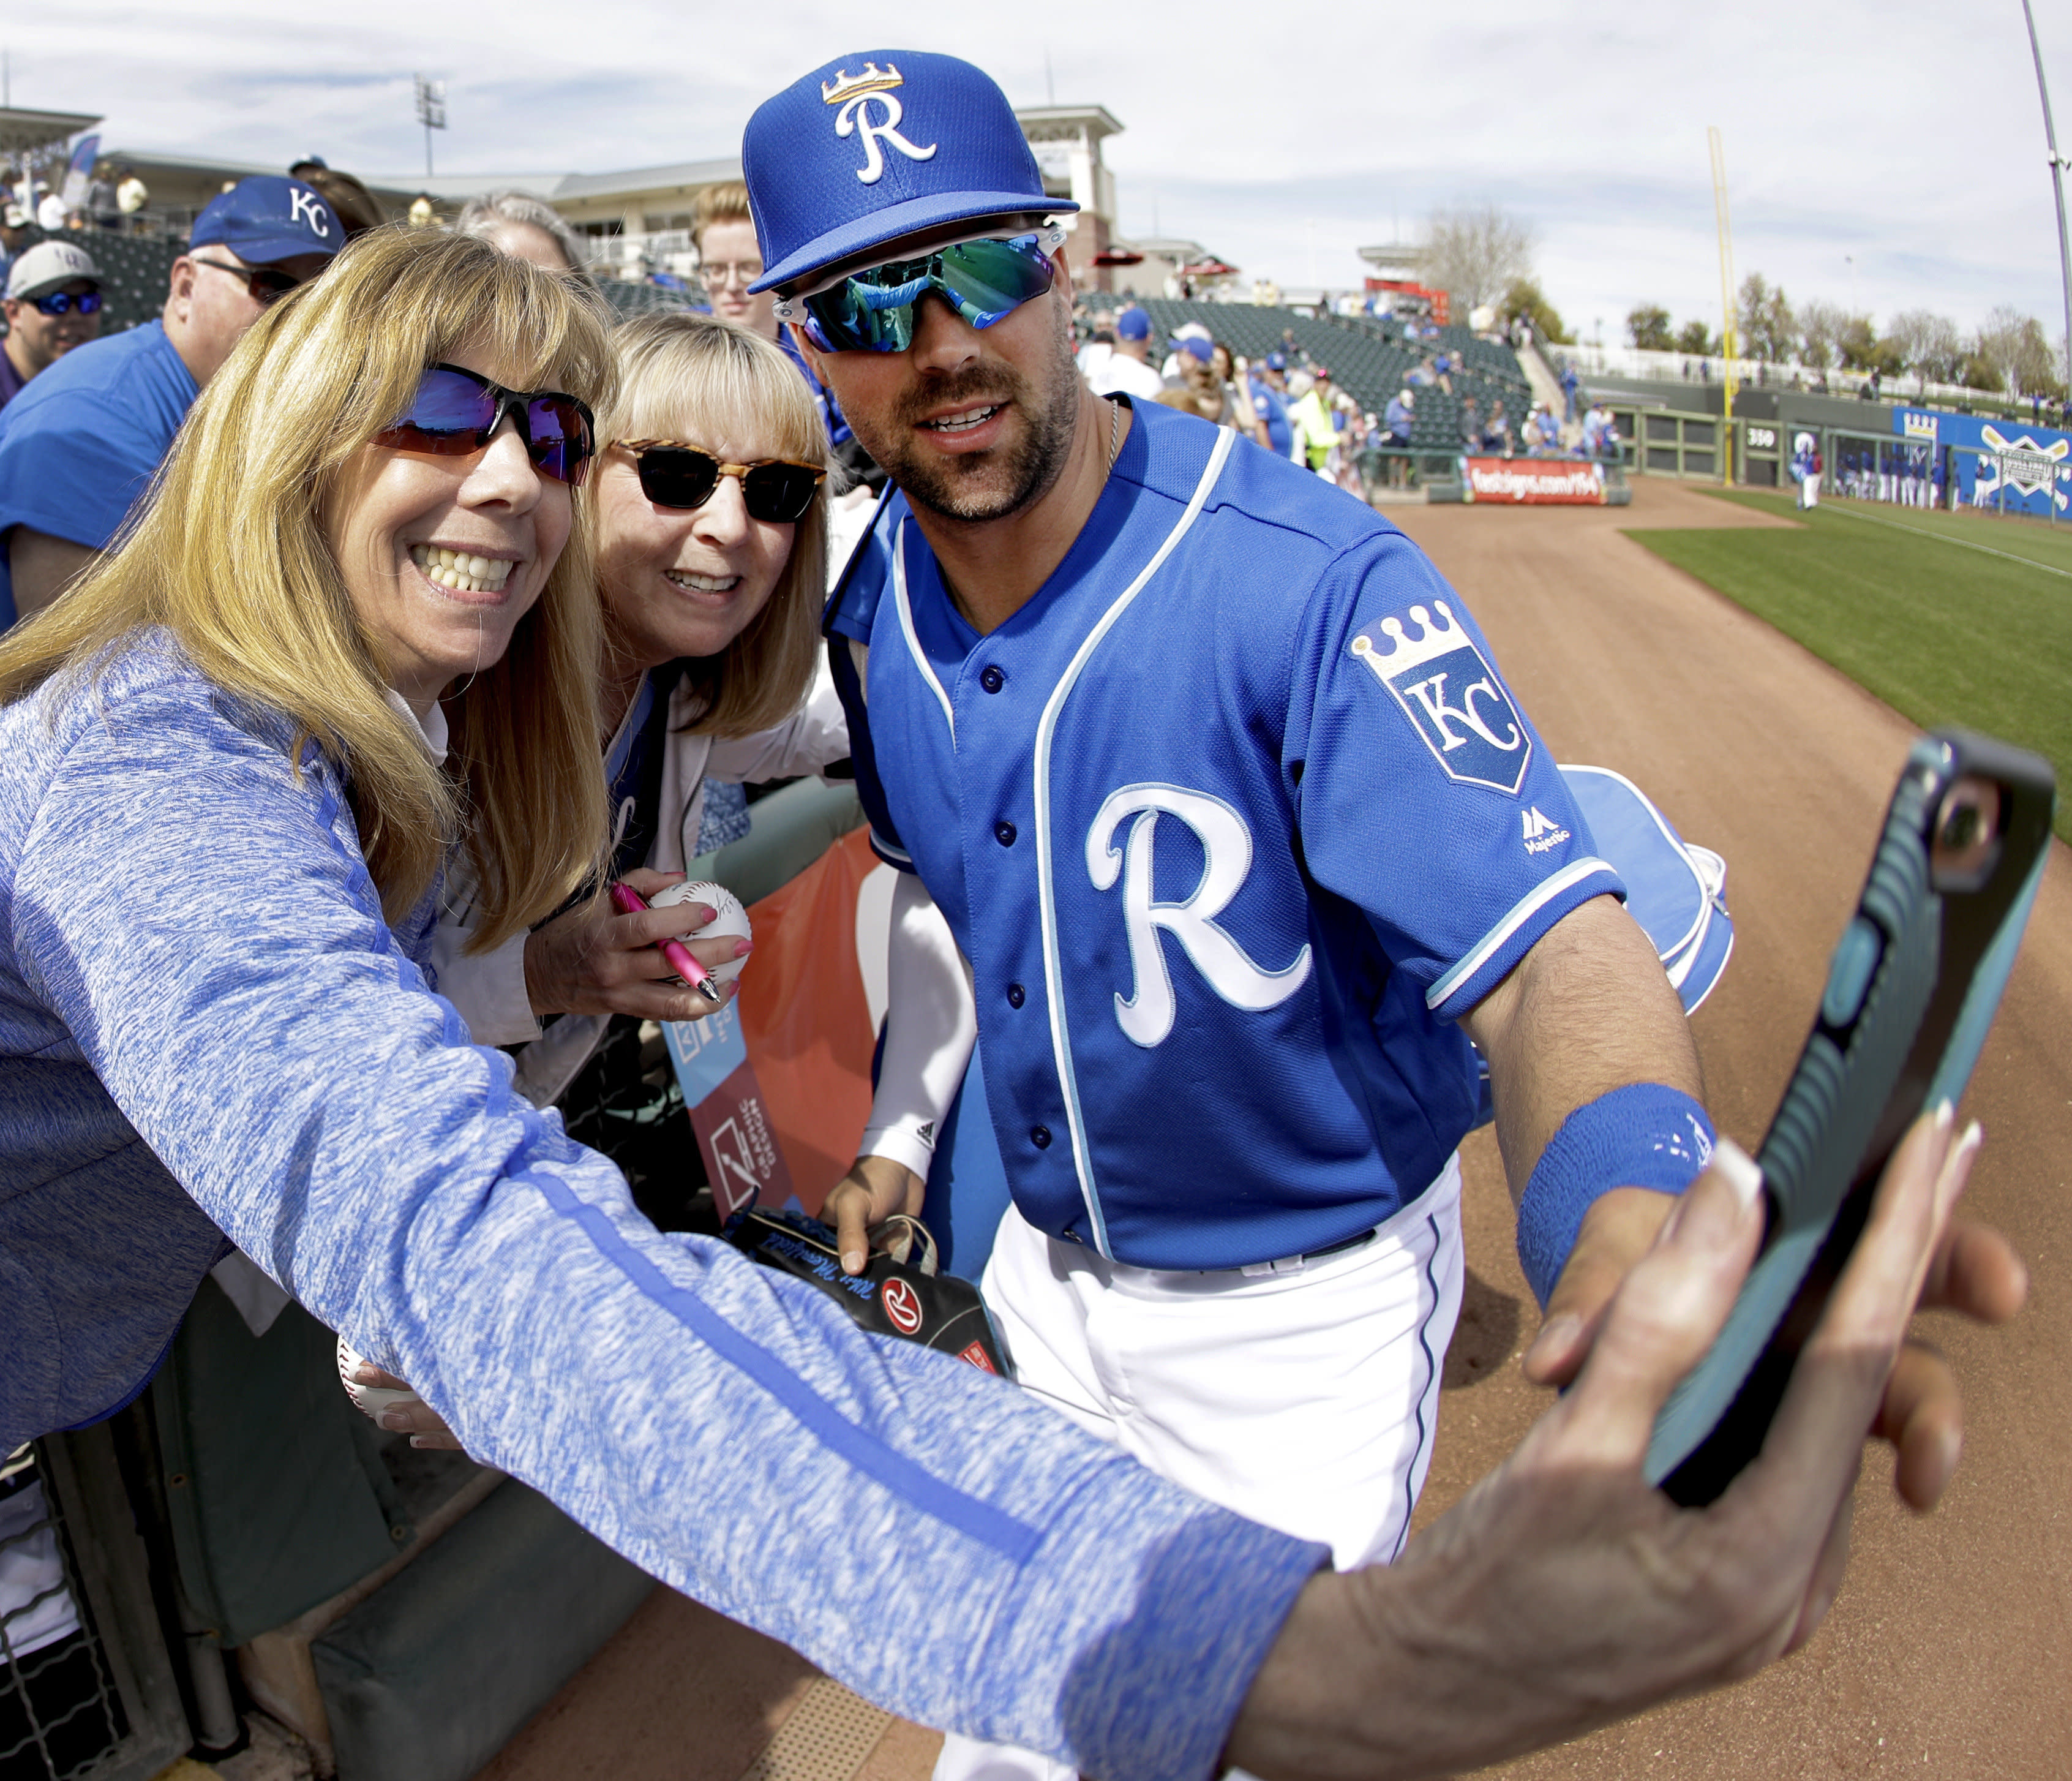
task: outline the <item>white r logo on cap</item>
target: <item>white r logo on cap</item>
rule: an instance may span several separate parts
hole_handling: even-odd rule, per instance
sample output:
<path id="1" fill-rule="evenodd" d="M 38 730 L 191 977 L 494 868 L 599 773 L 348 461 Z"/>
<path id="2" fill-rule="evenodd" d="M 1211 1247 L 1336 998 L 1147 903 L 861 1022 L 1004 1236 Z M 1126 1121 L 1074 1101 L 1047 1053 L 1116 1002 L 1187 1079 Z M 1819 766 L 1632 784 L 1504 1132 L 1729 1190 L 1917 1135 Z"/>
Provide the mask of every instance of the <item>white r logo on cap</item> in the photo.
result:
<path id="1" fill-rule="evenodd" d="M 855 175 L 861 183 L 874 184 L 882 178 L 886 164 L 878 144 L 886 142 L 913 161 L 923 162 L 935 155 L 939 144 L 919 148 L 905 138 L 898 129 L 903 115 L 900 101 L 889 92 L 878 91 L 858 95 L 843 104 L 837 115 L 836 127 L 837 135 L 845 138 L 855 133 L 862 137 L 867 155 L 866 163 Z M 874 103 L 884 108 L 885 116 L 883 122 L 874 125 L 868 118 L 867 107 Z"/>

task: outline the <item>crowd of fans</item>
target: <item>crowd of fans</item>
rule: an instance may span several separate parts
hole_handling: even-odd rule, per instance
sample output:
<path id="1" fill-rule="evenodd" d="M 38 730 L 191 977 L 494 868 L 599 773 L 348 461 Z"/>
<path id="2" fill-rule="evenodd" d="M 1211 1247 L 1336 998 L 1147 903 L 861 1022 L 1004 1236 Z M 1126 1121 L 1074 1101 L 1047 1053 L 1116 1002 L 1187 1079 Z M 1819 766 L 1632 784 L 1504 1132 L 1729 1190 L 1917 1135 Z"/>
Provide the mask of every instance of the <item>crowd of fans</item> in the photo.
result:
<path id="1" fill-rule="evenodd" d="M 1156 326 L 1146 308 L 1130 302 L 1112 315 L 1097 314 L 1082 302 L 1077 314 L 1079 366 L 1095 393 L 1156 401 L 1235 429 L 1265 449 L 1300 463 L 1358 496 L 1408 483 L 1418 459 L 1435 455 L 1433 441 L 1416 427 L 1420 393 L 1455 399 L 1454 384 L 1466 369 L 1459 350 L 1445 345 L 1445 331 L 1415 317 L 1384 317 L 1385 338 L 1429 346 L 1377 413 L 1334 382 L 1329 367 L 1285 328 L 1279 346 L 1251 358 L 1235 353 L 1199 320 L 1181 323 L 1160 348 Z M 1443 440 L 1445 454 L 1618 459 L 1622 439 L 1602 399 L 1584 400 L 1572 369 L 1564 383 L 1567 413 L 1558 417 L 1548 402 L 1536 403 L 1515 422 L 1501 394 L 1492 394 L 1486 413 L 1473 393 L 1458 397 L 1457 440 Z"/>

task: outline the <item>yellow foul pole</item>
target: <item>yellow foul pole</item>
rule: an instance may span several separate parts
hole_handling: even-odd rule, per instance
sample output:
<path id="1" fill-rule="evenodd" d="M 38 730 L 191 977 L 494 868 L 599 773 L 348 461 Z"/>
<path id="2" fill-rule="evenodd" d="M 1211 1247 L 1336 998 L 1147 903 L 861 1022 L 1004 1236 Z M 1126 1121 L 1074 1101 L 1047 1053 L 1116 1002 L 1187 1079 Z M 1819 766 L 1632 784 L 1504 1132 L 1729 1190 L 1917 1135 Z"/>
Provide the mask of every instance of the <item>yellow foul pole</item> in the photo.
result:
<path id="1" fill-rule="evenodd" d="M 1723 311 L 1722 342 L 1725 355 L 1723 442 L 1723 481 L 1731 483 L 1733 479 L 1733 421 L 1737 350 L 1729 212 L 1722 138 L 1717 126 L 1708 127 L 1719 245 Z"/>

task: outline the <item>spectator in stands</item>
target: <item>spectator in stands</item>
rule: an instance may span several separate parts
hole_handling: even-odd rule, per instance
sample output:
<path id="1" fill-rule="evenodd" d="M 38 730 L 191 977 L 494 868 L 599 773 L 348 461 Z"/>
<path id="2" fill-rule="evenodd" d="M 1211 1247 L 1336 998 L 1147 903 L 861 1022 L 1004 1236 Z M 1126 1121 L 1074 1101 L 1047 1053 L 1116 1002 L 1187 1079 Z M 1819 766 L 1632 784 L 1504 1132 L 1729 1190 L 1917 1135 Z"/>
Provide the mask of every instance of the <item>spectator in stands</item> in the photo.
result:
<path id="1" fill-rule="evenodd" d="M 1551 405 L 1544 401 L 1536 405 L 1528 419 L 1526 431 L 1526 441 L 1528 455 L 1540 457 L 1559 455 L 1561 424 L 1552 413 Z"/>
<path id="2" fill-rule="evenodd" d="M 691 237 L 700 262 L 700 274 L 715 317 L 774 342 L 788 358 L 816 395 L 845 485 L 857 485 L 874 493 L 883 487 L 884 475 L 857 441 L 831 393 L 825 390 L 800 354 L 790 331 L 776 320 L 775 292 L 751 293 L 749 287 L 763 273 L 763 259 L 744 183 L 732 180 L 707 187 L 700 192 L 693 205 Z M 860 499 L 837 507 L 837 556 L 845 559 L 845 544 L 853 541 L 853 525 L 865 523 Z"/>
<path id="3" fill-rule="evenodd" d="M 1585 417 L 1580 444 L 1581 455 L 1593 459 L 1606 458 L 1616 454 L 1617 433 L 1610 413 L 1601 397 L 1593 400 Z"/>
<path id="4" fill-rule="evenodd" d="M 457 233 L 487 241 L 501 251 L 550 271 L 574 275 L 583 285 L 591 282 L 583 241 L 550 204 L 536 195 L 515 189 L 502 189 L 469 199 L 453 225 Z"/>
<path id="5" fill-rule="evenodd" d="M 1502 397 L 1498 396 L 1494 398 L 1484 426 L 1482 442 L 1485 451 L 1498 453 L 1508 458 L 1513 452 L 1513 434 Z"/>
<path id="6" fill-rule="evenodd" d="M 247 179 L 210 202 L 194 223 L 188 251 L 174 261 L 162 319 L 80 348 L 40 376 L 0 414 L 0 630 L 47 604 L 106 546 L 158 467 L 190 405 L 269 302 L 324 269 L 343 244 L 343 227 L 319 194 L 303 183 L 266 175 Z"/>
<path id="7" fill-rule="evenodd" d="M 1564 356 L 1560 385 L 1564 397 L 1564 424 L 1572 424 L 1577 420 L 1577 403 L 1581 380 L 1573 364 Z"/>
<path id="8" fill-rule="evenodd" d="M 1170 380 L 1158 399 L 1162 404 L 1197 415 L 1217 425 L 1235 425 L 1237 416 L 1225 386 L 1216 375 L 1213 364 L 1214 343 L 1207 339 L 1191 335 L 1182 340 L 1177 356 L 1180 368 L 1179 376 Z"/>
<path id="9" fill-rule="evenodd" d="M 1120 393 L 1148 401 L 1157 401 L 1166 385 L 1149 362 L 1152 326 L 1149 313 L 1134 306 L 1120 312 L 1115 323 L 1116 341 L 1112 352 L 1087 381 L 1096 395 L 1104 396 Z"/>
<path id="10" fill-rule="evenodd" d="M 350 241 L 370 230 L 386 224 L 390 220 L 384 207 L 363 182 L 352 174 L 331 168 L 321 157 L 311 155 L 293 165 L 289 171 L 290 177 L 299 179 L 320 192 L 331 206 Z"/>
<path id="11" fill-rule="evenodd" d="M 1314 371 L 1309 388 L 1295 405 L 1290 417 L 1301 430 L 1305 460 L 1311 471 L 1330 479 L 1336 480 L 1338 434 L 1345 419 L 1334 406 L 1330 376 L 1327 368 L 1319 365 Z"/>
<path id="12" fill-rule="evenodd" d="M 71 215 L 70 208 L 58 191 L 50 191 L 46 192 L 36 208 L 37 225 L 47 234 L 56 234 L 65 229 Z"/>
<path id="13" fill-rule="evenodd" d="M 1176 329 L 1169 343 L 1170 348 L 1160 368 L 1161 374 L 1169 386 L 1182 376 L 1185 368 L 1182 363 L 1182 352 L 1186 341 L 1192 338 L 1208 343 L 1212 338 L 1207 327 L 1199 322 L 1187 322 Z"/>
<path id="14" fill-rule="evenodd" d="M 99 270 L 83 248 L 69 242 L 51 240 L 25 250 L 14 262 L 8 274 L 3 305 L 9 332 L 0 350 L 0 408 L 8 404 L 26 384 L 72 349 L 97 338 L 101 331 L 102 298 Z"/>
<path id="15" fill-rule="evenodd" d="M 1293 456 L 1293 436 L 1285 387 L 1286 358 L 1276 350 L 1252 366 L 1248 384 L 1248 394 L 1256 424 L 1265 431 L 1265 448 L 1281 457 Z"/>
<path id="16" fill-rule="evenodd" d="M 1471 452 L 1480 447 L 1482 426 L 1477 397 L 1470 394 L 1463 397 L 1459 419 L 1459 434 L 1463 447 Z"/>
<path id="17" fill-rule="evenodd" d="M 1080 372 L 1090 383 L 1115 349 L 1115 335 L 1111 321 L 1100 321 L 1095 324 L 1087 339 L 1079 348 L 1075 356 Z"/>
<path id="18" fill-rule="evenodd" d="M 133 168 L 125 165 L 121 171 L 121 177 L 117 187 L 117 206 L 122 217 L 130 220 L 133 228 L 142 228 L 141 214 L 149 201 L 149 189 Z"/>
<path id="19" fill-rule="evenodd" d="M 1264 425 L 1254 409 L 1245 380 L 1229 348 L 1219 342 L 1212 342 L 1211 364 L 1216 379 L 1224 393 L 1231 422 L 1239 432 L 1264 447 L 1271 449 L 1270 438 Z"/>
<path id="20" fill-rule="evenodd" d="M 1379 442 L 1396 455 L 1408 451 L 1411 445 L 1415 413 L 1416 395 L 1414 389 L 1406 385 L 1387 405 L 1383 419 L 1386 434 Z M 1403 487 L 1408 480 L 1409 459 L 1401 455 L 1391 455 L 1388 460 L 1388 481 L 1391 487 Z"/>
<path id="21" fill-rule="evenodd" d="M 4 289 L 4 282 L 14 259 L 28 244 L 29 213 L 18 204 L 8 202 L 0 216 L 0 289 Z"/>

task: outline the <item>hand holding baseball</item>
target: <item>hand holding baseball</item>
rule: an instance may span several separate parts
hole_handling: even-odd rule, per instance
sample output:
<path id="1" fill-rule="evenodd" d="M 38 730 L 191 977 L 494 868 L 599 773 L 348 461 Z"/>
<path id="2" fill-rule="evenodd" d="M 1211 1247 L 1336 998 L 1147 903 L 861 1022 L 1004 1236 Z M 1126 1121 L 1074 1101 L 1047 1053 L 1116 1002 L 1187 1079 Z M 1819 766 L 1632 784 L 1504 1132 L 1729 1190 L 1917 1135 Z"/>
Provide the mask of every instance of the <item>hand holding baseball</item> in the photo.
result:
<path id="1" fill-rule="evenodd" d="M 699 1019 L 720 1006 L 684 984 L 658 948 L 658 942 L 681 937 L 701 965 L 723 981 L 738 974 L 750 947 L 744 933 L 705 935 L 717 913 L 711 903 L 691 899 L 684 907 L 659 907 L 631 914 L 619 914 L 606 903 L 586 905 L 549 923 L 531 935 L 525 946 L 524 973 L 528 1000 L 534 1013 L 623 1014 L 664 1022 Z M 652 904 L 683 884 L 682 874 L 641 870 L 627 873 L 625 882 Z"/>

